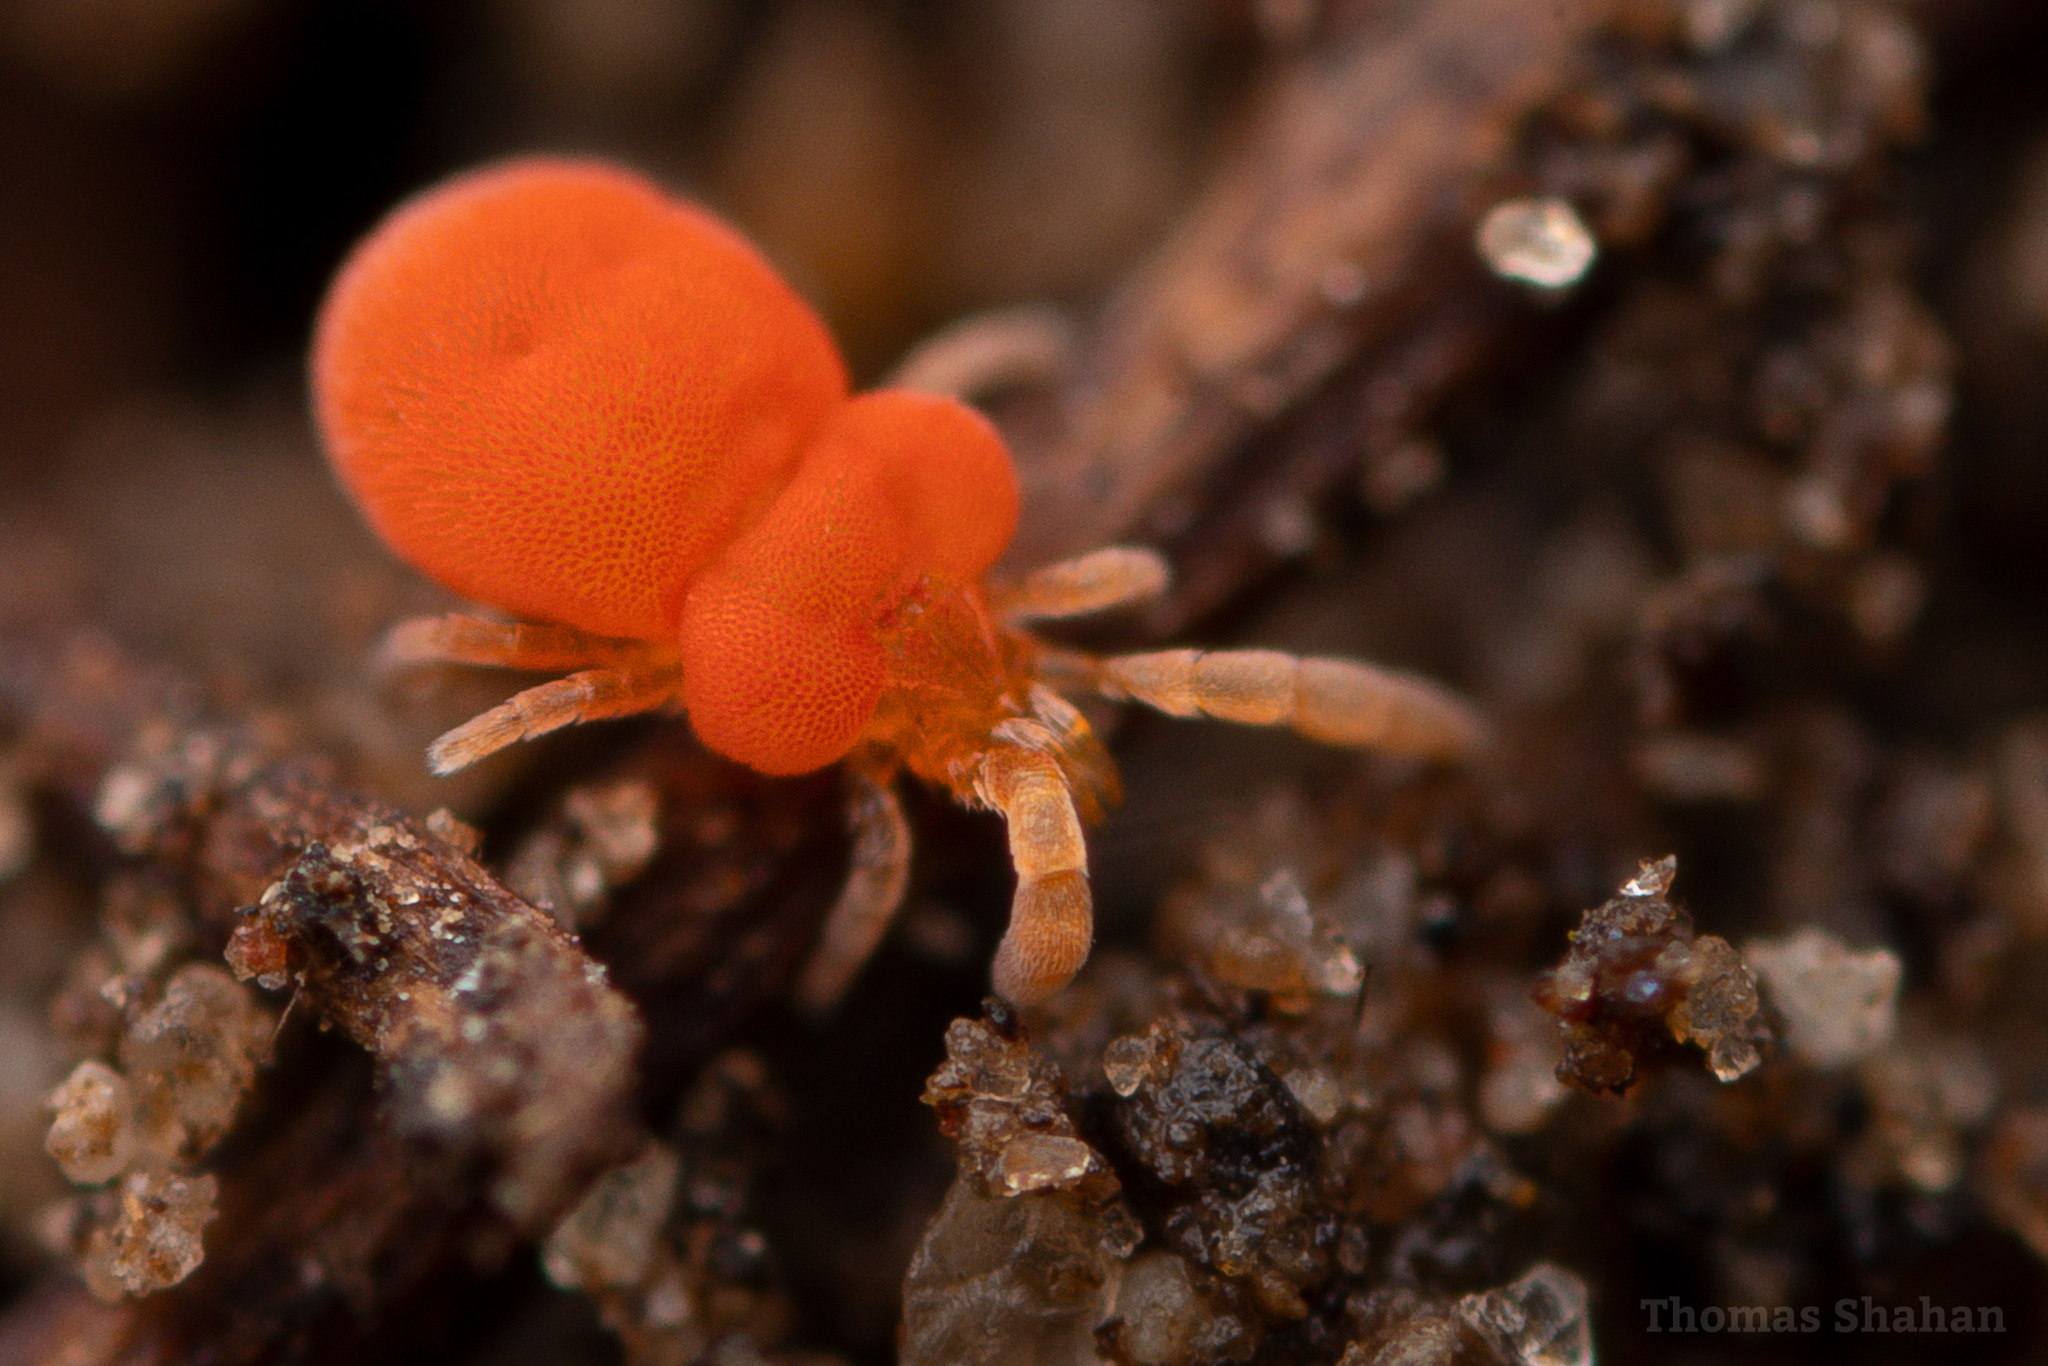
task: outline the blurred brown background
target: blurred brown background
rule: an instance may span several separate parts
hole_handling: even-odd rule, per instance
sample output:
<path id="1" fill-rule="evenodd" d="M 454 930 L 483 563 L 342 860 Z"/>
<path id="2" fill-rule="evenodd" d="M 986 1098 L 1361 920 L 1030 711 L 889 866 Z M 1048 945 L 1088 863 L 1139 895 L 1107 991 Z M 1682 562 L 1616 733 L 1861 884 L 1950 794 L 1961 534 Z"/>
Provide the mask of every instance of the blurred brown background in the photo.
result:
<path id="1" fill-rule="evenodd" d="M 2042 1112 L 2044 932 L 1990 888 L 2026 832 L 1995 770 L 2048 695 L 2048 9 L 2036 0 L 1925 0 L 1890 6 L 1926 59 L 1915 119 L 1813 178 L 1898 310 L 1872 323 L 1854 289 L 1777 242 L 1746 257 L 1733 237 L 1784 185 L 1756 186 L 1764 117 L 1809 88 L 1761 56 L 1695 109 L 1603 47 L 1587 69 L 1683 129 L 1684 171 L 1646 171 L 1645 218 L 1575 296 L 1544 302 L 1495 286 L 1464 252 L 1469 183 L 1420 188 L 1439 250 L 1398 259 L 1417 317 L 1456 316 L 1441 377 L 1380 431 L 1373 383 L 1410 355 L 1365 347 L 1264 410 L 1245 393 L 1216 465 L 1130 524 L 1171 549 L 1189 594 L 1135 630 L 1378 654 L 1450 679 L 1507 720 L 1511 758 L 1470 788 L 1372 807 L 1372 832 L 1423 867 L 1415 938 L 1443 951 L 1441 995 L 1525 1003 L 1529 978 L 1640 855 L 1680 851 L 1680 890 L 1704 928 L 1781 931 L 1809 919 L 1903 954 L 1918 1020 L 1983 1042 L 2011 1108 Z M 349 243 L 404 194 L 475 161 L 536 149 L 595 152 L 635 163 L 739 222 L 823 313 L 868 382 L 934 329 L 981 308 L 1049 300 L 1090 328 L 1143 310 L 1148 268 L 1244 165 L 1293 78 L 1429 16 L 1424 0 L 420 0 L 0 0 L 0 619 L 100 629 L 124 651 L 181 669 L 226 716 L 272 718 L 395 805 L 493 820 L 491 855 L 547 821 L 556 796 L 646 732 L 607 730 L 442 785 L 416 760 L 427 736 L 502 695 L 502 679 L 455 679 L 394 698 L 369 687 L 361 661 L 392 620 L 446 604 L 372 543 L 328 481 L 304 419 L 302 345 L 323 285 Z M 799 1118 L 747 1156 L 796 1310 L 791 1340 L 861 1362 L 890 1356 L 903 1268 L 951 1172 L 917 1093 L 948 1017 L 973 1010 L 1005 885 L 995 831 L 917 797 L 923 901 L 826 1044 L 777 1022 L 762 1045 Z M 1910 1284 L 2039 1299 L 2044 1249 L 1955 1196 L 1914 1199 L 1830 1174 L 1878 1094 L 1846 1084 L 1799 1099 L 1782 1088 L 1725 1128 L 1806 1134 L 1781 1166 L 1690 1137 L 1713 1102 L 1685 1090 L 1627 1135 L 1579 1112 L 1514 1153 L 1582 1211 L 1560 1219 L 1615 1361 L 1669 1361 L 1624 1310 L 1634 1290 L 1690 1291 L 1788 1247 L 1805 1286 L 1853 1287 L 1872 1264 Z M 1709 391 L 1699 429 L 1756 446 L 1656 444 L 1629 423 L 1690 375 L 1706 299 L 1726 310 L 1741 373 L 1770 348 L 1840 358 L 1866 332 L 1923 343 L 1953 399 L 1920 467 L 1886 471 L 1865 524 L 1819 548 L 1751 515 L 1808 468 L 1809 447 L 1744 428 L 1773 395 Z M 1133 801 L 1095 844 L 1108 937 L 1130 951 L 1212 830 L 1250 828 L 1251 791 L 1273 777 L 1309 806 L 1347 811 L 1387 792 L 1272 738 L 1137 722 L 1121 741 Z M 1 893 L 0 1094 L 10 1228 L 0 1269 L 26 1323 L 66 1274 L 26 1230 L 64 1186 L 40 1155 L 48 1087 L 72 1060 L 43 1019 L 91 933 L 102 873 L 47 819 L 53 853 Z M 1588 172 L 1557 147 L 1659 151 L 1669 132 L 1612 134 L 1599 99 L 1547 95 L 1539 134 L 1494 128 L 1515 186 L 1581 185 L 1624 225 L 1621 158 Z M 521 1260 L 448 1311 L 480 1360 L 521 1361 L 517 1325 L 603 1361 L 610 1339 Z M 1767 12 L 1789 32 L 1835 5 L 1617 2 L 1617 47 L 1690 72 L 1725 56 L 1699 34 Z M 649 1113 L 672 1109 L 729 1022 L 696 1019 L 655 972 Z M 1009 411 L 1027 469 L 1082 504 L 1046 411 Z M 751 801 L 838 857 L 831 791 L 820 785 Z M 1710 600 L 1694 568 L 1758 544 L 1783 581 Z M 2039 1306 L 2008 1342 L 1970 1344 L 1979 1361 L 2035 1360 Z M 324 1039 L 286 1053 L 314 1076 L 356 1065 Z M 1425 1021 L 1482 1062 L 1505 1044 L 1458 1034 L 1450 1006 Z M 1427 73 L 1454 94 L 1484 85 L 1478 59 Z M 1774 1185 L 1796 1193 L 1751 1229 L 1741 1202 Z M 1306 1330 L 1267 1359 L 1335 1360 Z M 269 1131 L 300 1094 L 273 1079 Z M 2017 1182 L 2048 1204 L 2048 1165 Z M 1645 364 L 1623 403 L 1617 359 Z M 348 1094 L 371 1113 L 366 1066 Z"/>

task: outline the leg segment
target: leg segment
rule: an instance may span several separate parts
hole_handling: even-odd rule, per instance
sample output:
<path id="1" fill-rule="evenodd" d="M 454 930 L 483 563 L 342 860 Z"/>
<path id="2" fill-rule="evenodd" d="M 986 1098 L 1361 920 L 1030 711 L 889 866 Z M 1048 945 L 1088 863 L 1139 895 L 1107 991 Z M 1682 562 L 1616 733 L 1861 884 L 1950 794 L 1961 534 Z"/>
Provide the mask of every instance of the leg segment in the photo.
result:
<path id="1" fill-rule="evenodd" d="M 798 979 L 794 995 L 801 1010 L 819 1015 L 833 1008 L 872 953 L 900 907 L 906 889 L 911 855 L 911 834 L 902 809 L 890 787 L 856 771 L 847 813 L 854 838 L 848 878 L 824 923 L 821 939 Z"/>
<path id="2" fill-rule="evenodd" d="M 648 643 L 594 636 L 570 627 L 546 624 L 501 622 L 453 614 L 436 617 L 420 617 L 401 622 L 388 633 L 378 652 L 379 668 L 389 670 L 422 664 L 453 663 L 541 671 L 620 666 L 643 659 L 654 650 Z"/>
<path id="3" fill-rule="evenodd" d="M 1417 676 L 1341 659 L 1303 658 L 1279 652 L 1254 650 L 1210 652 L 1178 650 L 1111 657 L 1101 661 L 1098 687 L 1107 697 L 1135 699 L 1179 717 L 1201 714 L 1248 724 L 1285 725 L 1314 740 L 1422 758 L 1445 759 L 1464 757 L 1484 743 L 1484 725 L 1468 705 L 1443 688 Z"/>
<path id="4" fill-rule="evenodd" d="M 439 737 L 428 748 L 429 765 L 436 774 L 447 775 L 518 741 L 534 738 L 570 724 L 655 710 L 672 702 L 680 696 L 681 671 L 672 665 L 655 668 L 592 669 L 531 688 Z"/>
<path id="5" fill-rule="evenodd" d="M 1086 849 L 1071 793 L 1055 759 L 1045 748 L 1005 745 L 992 750 L 982 761 L 976 794 L 1004 815 L 1017 882 L 1009 925 L 994 960 L 993 985 L 998 995 L 1021 1006 L 1043 1001 L 1066 984 L 1085 962 L 1092 944 L 1092 901 L 1086 873 Z"/>
<path id="6" fill-rule="evenodd" d="M 579 669 L 568 677 L 531 688 L 439 737 L 428 749 L 432 771 L 445 776 L 511 744 L 575 723 L 657 709 L 680 700 L 681 673 L 673 648 L 660 643 L 595 636 L 566 626 L 492 621 L 454 614 L 403 621 L 388 634 L 379 651 L 379 667 L 386 670 L 427 663 L 453 663 L 535 670 Z"/>
<path id="7" fill-rule="evenodd" d="M 1076 326 L 1061 313 L 1044 305 L 1024 305 L 974 315 L 948 326 L 916 346 L 886 381 L 886 387 L 966 399 L 1010 389 L 1056 382 L 1071 366 L 1078 348 Z"/>
<path id="8" fill-rule="evenodd" d="M 1165 592 L 1171 573 L 1163 558 L 1151 550 L 1137 547 L 1113 546 L 1036 569 L 996 604 L 1006 621 L 1020 621 L 1074 617 L 1149 600 Z"/>

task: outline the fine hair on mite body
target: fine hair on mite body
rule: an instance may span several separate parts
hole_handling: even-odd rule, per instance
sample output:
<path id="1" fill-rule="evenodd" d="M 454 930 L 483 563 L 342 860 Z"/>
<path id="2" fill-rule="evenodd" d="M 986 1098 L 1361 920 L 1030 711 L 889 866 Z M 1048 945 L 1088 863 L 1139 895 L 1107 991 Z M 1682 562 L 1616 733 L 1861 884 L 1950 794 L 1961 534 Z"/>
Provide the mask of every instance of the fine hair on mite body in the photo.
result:
<path id="1" fill-rule="evenodd" d="M 796 774 L 843 762 L 851 776 L 854 864 L 796 993 L 815 1010 L 834 1003 L 886 928 L 905 890 L 911 838 L 892 785 L 903 770 L 1004 817 L 1018 885 L 992 977 L 1001 997 L 1029 1005 L 1062 988 L 1087 959 L 1093 932 L 1082 825 L 1116 797 L 1114 765 L 1062 690 L 1139 701 L 1173 714 L 1288 727 L 1317 740 L 1427 758 L 1459 758 L 1479 744 L 1483 728 L 1466 704 L 1428 680 L 1351 661 L 1252 650 L 1091 656 L 1047 645 L 1024 629 L 1030 621 L 1079 616 L 1155 596 L 1168 582 L 1164 561 L 1148 550 L 1113 546 L 991 588 L 985 577 L 1016 529 L 1020 494 L 1006 446 L 988 420 L 958 399 L 889 388 L 856 395 L 824 325 L 735 230 L 624 169 L 591 160 L 524 158 L 465 173 L 402 204 L 351 253 L 321 306 L 310 359 L 314 415 L 335 474 L 376 532 L 405 561 L 449 589 L 521 619 L 423 618 L 398 624 L 384 646 L 388 663 L 452 662 L 563 673 L 441 736 L 428 755 L 441 774 L 568 723 L 680 708 L 708 749 L 768 774 Z"/>

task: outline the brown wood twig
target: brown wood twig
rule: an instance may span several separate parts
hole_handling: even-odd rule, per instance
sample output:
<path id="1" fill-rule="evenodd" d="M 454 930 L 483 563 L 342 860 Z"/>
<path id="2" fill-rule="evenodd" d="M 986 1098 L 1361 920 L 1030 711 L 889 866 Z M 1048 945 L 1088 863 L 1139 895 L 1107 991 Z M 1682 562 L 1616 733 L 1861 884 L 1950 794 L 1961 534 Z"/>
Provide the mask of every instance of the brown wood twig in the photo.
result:
<path id="1" fill-rule="evenodd" d="M 1174 590 L 1149 613 L 1148 627 L 1166 633 L 1219 601 L 1274 554 L 1263 547 L 1262 512 L 1276 498 L 1317 500 L 1364 454 L 1412 436 L 1438 400 L 1483 361 L 1493 340 L 1518 314 L 1511 294 L 1487 278 L 1469 245 L 1474 223 L 1511 178 L 1516 135 L 1529 118 L 1570 87 L 1615 6 L 1602 0 L 1530 5 L 1514 0 L 1453 0 L 1372 13 L 1283 67 L 1222 170 L 1173 237 L 1138 270 L 1107 311 L 1065 397 L 1066 429 L 1049 448 L 1021 452 L 1028 511 L 1012 558 L 1028 565 L 1125 539 L 1186 545 Z M 1351 394 L 1284 440 L 1260 465 L 1255 497 L 1209 498 L 1226 468 L 1278 421 L 1353 367 L 1365 376 Z"/>

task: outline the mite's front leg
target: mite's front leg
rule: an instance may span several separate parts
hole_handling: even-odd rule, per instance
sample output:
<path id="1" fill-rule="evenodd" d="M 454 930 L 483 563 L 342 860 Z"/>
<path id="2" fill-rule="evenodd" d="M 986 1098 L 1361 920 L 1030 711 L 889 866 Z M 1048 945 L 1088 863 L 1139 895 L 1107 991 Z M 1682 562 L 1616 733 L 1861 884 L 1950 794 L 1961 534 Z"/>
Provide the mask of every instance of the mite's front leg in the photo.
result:
<path id="1" fill-rule="evenodd" d="M 854 841 L 848 874 L 839 896 L 825 920 L 820 940 L 796 983 L 795 998 L 801 1010 L 822 1015 L 838 1003 L 860 968 L 866 963 L 900 907 L 906 889 L 911 855 L 911 834 L 900 804 L 890 786 L 856 770 L 849 773 L 853 789 L 847 811 Z"/>
<path id="2" fill-rule="evenodd" d="M 1049 751 L 1057 742 L 1047 731 L 1044 748 L 1006 745 L 990 751 L 981 762 L 976 794 L 1004 816 L 1017 880 L 1009 924 L 994 961 L 993 986 L 999 997 L 1026 1006 L 1044 1000 L 1066 985 L 1087 959 L 1092 943 L 1092 901 L 1086 870 L 1086 850 L 1069 783 Z M 1008 729 L 1042 728 L 1031 722 L 1011 722 Z"/>
<path id="3" fill-rule="evenodd" d="M 541 671 L 574 669 L 580 672 L 525 691 L 439 737 L 428 749 L 429 763 L 436 774 L 450 774 L 512 744 L 575 723 L 654 710 L 680 703 L 682 673 L 673 647 L 661 643 L 597 636 L 569 627 L 549 624 L 493 621 L 457 614 L 404 620 L 389 632 L 379 650 L 378 667 L 385 671 L 417 665 L 447 663 Z"/>
<path id="4" fill-rule="evenodd" d="M 538 623 L 493 621 L 457 614 L 409 619 L 392 627 L 378 650 L 378 667 L 387 671 L 418 665 L 448 663 L 548 672 L 596 668 L 616 668 L 649 661 L 663 651 L 647 642 L 597 636 L 566 626 Z"/>
<path id="5" fill-rule="evenodd" d="M 1262 650 L 1216 651 L 1174 650 L 1102 659 L 1096 686 L 1107 696 L 1137 700 L 1179 717 L 1200 714 L 1253 725 L 1285 725 L 1314 740 L 1421 758 L 1462 759 L 1484 743 L 1485 726 L 1473 709 L 1446 689 L 1421 677 L 1344 659 L 1316 658 Z"/>
<path id="6" fill-rule="evenodd" d="M 514 743 L 541 735 L 571 724 L 634 714 L 674 705 L 681 696 L 682 672 L 672 664 L 654 667 L 588 670 L 529 689 L 437 738 L 428 748 L 429 767 L 438 775 L 450 774 Z"/>

